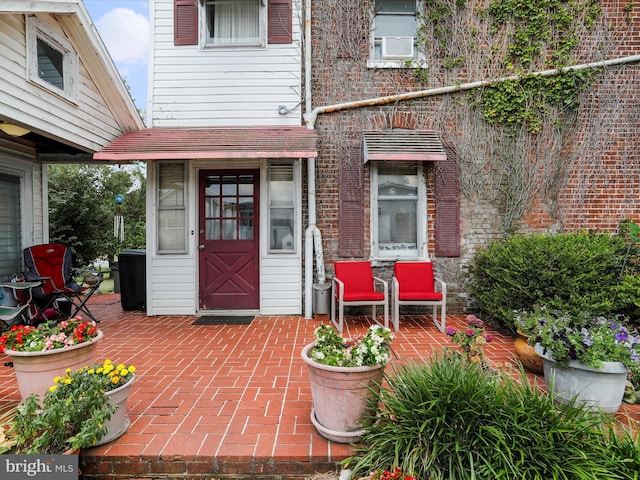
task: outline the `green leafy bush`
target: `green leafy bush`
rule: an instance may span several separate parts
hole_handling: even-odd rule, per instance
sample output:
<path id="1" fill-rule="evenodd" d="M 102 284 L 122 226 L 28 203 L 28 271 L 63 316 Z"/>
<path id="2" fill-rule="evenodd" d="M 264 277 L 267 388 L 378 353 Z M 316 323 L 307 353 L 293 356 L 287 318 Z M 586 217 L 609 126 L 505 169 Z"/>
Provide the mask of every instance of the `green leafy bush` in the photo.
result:
<path id="1" fill-rule="evenodd" d="M 470 290 L 474 304 L 474 311 L 489 323 L 499 328 L 514 330 L 514 311 L 532 311 L 536 306 L 545 305 L 554 309 L 571 312 L 588 312 L 595 315 L 607 315 L 620 312 L 624 306 L 616 299 L 616 289 L 621 280 L 622 271 L 634 266 L 634 262 L 625 261 L 629 247 L 624 237 L 603 233 L 578 232 L 574 233 L 521 235 L 494 242 L 477 254 L 470 268 Z M 630 255 L 637 255 L 634 249 Z"/>
<path id="2" fill-rule="evenodd" d="M 388 387 L 380 392 L 380 410 L 374 421 L 366 430 L 356 454 L 345 461 L 355 479 L 371 471 L 400 468 L 405 473 L 425 480 L 482 479 L 635 479 L 640 468 L 640 438 L 630 431 L 616 431 L 606 418 L 572 404 L 564 405 L 555 404 L 550 395 L 531 385 L 522 369 L 518 378 L 499 372 L 488 372 L 477 365 L 465 363 L 459 355 L 445 355 L 433 358 L 427 363 L 414 363 L 398 367 L 395 372 L 387 376 Z"/>

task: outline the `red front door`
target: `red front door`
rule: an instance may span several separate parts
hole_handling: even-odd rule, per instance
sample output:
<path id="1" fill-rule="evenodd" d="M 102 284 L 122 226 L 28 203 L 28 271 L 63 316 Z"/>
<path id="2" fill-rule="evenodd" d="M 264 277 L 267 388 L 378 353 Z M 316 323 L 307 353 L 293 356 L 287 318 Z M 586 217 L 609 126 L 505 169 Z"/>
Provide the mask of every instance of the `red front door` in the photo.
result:
<path id="1" fill-rule="evenodd" d="M 209 170 L 200 172 L 199 191 L 199 275 L 200 285 L 199 296 L 200 310 L 254 310 L 259 308 L 259 265 L 258 258 L 259 170 L 237 170 L 231 171 Z"/>

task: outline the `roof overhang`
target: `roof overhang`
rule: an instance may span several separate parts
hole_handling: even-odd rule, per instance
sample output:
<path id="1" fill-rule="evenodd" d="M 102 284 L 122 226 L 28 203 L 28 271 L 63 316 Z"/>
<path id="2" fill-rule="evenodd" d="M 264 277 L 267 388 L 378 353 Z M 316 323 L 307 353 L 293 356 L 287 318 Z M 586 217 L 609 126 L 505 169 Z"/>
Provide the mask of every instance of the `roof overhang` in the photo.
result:
<path id="1" fill-rule="evenodd" d="M 308 158 L 317 157 L 317 132 L 303 127 L 156 127 L 138 131 L 125 133 L 93 156 L 94 160 L 105 160 L 125 162 L 131 161 L 197 159 L 295 158 Z"/>
<path id="2" fill-rule="evenodd" d="M 377 160 L 384 161 L 441 161 L 446 160 L 446 153 L 439 137 L 434 131 L 422 130 L 393 130 L 364 131 L 364 162 Z"/>

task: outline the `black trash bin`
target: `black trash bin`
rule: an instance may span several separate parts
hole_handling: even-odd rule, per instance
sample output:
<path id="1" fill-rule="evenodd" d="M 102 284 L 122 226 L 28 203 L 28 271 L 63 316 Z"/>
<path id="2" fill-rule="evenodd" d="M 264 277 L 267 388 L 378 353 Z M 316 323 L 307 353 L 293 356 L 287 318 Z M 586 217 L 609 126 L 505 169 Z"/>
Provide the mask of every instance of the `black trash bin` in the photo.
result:
<path id="1" fill-rule="evenodd" d="M 123 310 L 146 310 L 146 250 L 139 250 L 122 250 L 118 256 L 118 261 L 120 286 L 121 302 Z"/>

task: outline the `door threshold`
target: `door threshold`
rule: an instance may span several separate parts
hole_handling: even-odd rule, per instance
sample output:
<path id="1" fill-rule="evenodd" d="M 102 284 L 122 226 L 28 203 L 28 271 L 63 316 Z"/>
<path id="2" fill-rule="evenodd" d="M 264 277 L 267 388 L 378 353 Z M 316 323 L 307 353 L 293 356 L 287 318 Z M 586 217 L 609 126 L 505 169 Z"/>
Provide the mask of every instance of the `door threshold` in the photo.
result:
<path id="1" fill-rule="evenodd" d="M 259 310 L 198 310 L 196 315 L 201 316 L 246 316 L 248 315 L 259 316 Z"/>

